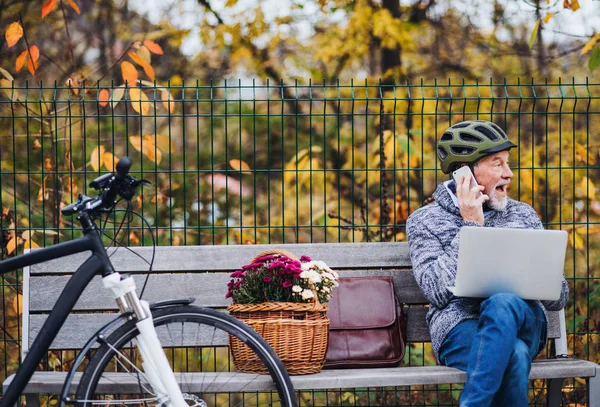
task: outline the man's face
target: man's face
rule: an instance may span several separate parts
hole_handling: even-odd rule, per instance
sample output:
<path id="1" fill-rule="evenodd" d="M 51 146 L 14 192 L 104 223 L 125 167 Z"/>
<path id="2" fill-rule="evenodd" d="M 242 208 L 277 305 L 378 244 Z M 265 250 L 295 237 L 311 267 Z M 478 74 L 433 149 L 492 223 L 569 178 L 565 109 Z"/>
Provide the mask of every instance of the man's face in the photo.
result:
<path id="1" fill-rule="evenodd" d="M 478 161 L 474 167 L 474 173 L 477 183 L 485 188 L 483 192 L 489 196 L 488 206 L 495 210 L 502 210 L 506 207 L 507 201 L 507 191 L 513 175 L 508 163 L 509 151 L 502 151 L 485 157 Z"/>

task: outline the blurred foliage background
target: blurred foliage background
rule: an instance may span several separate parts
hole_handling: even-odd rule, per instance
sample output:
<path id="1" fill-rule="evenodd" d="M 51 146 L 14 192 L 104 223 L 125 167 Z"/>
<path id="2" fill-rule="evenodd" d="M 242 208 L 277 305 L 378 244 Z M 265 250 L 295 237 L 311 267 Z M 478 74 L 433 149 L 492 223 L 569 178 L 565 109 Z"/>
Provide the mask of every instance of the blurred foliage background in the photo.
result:
<path id="1" fill-rule="evenodd" d="M 134 159 L 133 173 L 152 182 L 133 206 L 148 219 L 161 245 L 403 240 L 406 216 L 422 205 L 445 176 L 439 171 L 434 151 L 438 136 L 451 124 L 464 119 L 484 119 L 496 121 L 520 147 L 510 152 L 515 175 L 510 195 L 533 205 L 547 228 L 565 229 L 570 235 L 565 273 L 573 290 L 566 313 L 570 349 L 574 355 L 600 361 L 598 235 L 600 231 L 598 114 L 600 50 L 597 21 L 599 1 L 450 1 L 334 0 L 273 2 L 237 1 L 46 0 L 42 1 L 0 0 L 0 27 L 5 38 L 0 45 L 0 193 L 2 257 L 13 256 L 28 247 L 45 246 L 79 236 L 76 224 L 60 215 L 59 208 L 75 199 L 97 175 L 112 169 L 116 159 L 127 154 Z M 0 377 L 15 371 L 19 363 L 21 291 L 20 273 L 3 275 Z M 441 403 L 457 392 L 450 389 L 402 392 L 402 404 Z M 338 396 L 349 405 L 361 400 L 398 400 L 398 393 Z M 411 349 L 407 364 L 434 363 L 427 345 Z M 565 386 L 565 405 L 577 405 L 583 392 L 574 380 Z M 133 225 L 124 238 L 131 245 L 151 243 L 139 225 Z M 61 369 L 62 356 L 50 355 L 43 368 Z M 307 394 L 306 403 L 318 396 Z"/>

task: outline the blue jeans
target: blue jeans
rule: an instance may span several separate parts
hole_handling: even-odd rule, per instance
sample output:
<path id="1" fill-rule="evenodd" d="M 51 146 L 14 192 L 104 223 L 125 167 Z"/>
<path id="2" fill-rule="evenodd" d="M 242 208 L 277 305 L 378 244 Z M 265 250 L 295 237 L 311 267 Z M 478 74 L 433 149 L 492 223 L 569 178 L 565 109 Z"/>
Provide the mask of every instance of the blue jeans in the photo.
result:
<path id="1" fill-rule="evenodd" d="M 464 321 L 453 328 L 442 344 L 439 353 L 440 362 L 445 365 L 457 368 L 467 372 L 467 380 L 460 398 L 460 407 L 528 407 L 528 379 L 532 361 L 545 344 L 547 324 L 542 306 L 533 301 L 525 301 L 512 294 L 496 294 L 480 303 L 480 319 Z"/>

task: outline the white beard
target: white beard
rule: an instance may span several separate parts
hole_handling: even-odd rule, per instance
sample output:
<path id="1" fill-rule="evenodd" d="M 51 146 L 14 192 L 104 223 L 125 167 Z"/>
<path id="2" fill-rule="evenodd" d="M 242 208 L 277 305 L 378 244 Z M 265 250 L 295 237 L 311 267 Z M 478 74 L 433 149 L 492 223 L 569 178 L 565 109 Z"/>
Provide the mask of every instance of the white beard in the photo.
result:
<path id="1" fill-rule="evenodd" d="M 490 199 L 487 201 L 487 205 L 492 209 L 498 211 L 502 211 L 506 208 L 508 201 L 507 197 L 499 199 L 495 196 L 496 194 L 495 187 L 488 195 Z"/>

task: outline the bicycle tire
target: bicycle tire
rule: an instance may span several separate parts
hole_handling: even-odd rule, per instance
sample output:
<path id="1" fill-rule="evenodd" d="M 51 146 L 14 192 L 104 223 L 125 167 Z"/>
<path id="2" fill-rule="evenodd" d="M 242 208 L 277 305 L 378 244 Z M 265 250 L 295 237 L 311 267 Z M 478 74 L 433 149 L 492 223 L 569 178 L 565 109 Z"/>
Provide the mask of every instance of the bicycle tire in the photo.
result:
<path id="1" fill-rule="evenodd" d="M 159 337 L 187 401 L 189 405 L 206 406 L 238 405 L 251 406 L 275 405 L 285 407 L 298 407 L 291 380 L 279 358 L 265 340 L 247 325 L 223 312 L 192 306 L 174 306 L 153 310 L 153 318 Z M 87 407 L 99 404 L 106 405 L 161 405 L 143 382 L 144 376 L 132 366 L 141 367 L 139 355 L 132 345 L 132 341 L 139 333 L 134 321 L 129 321 L 109 335 L 93 356 L 84 371 L 76 392 L 75 402 L 78 407 Z M 263 362 L 269 371 L 269 375 L 238 374 L 228 356 L 226 362 L 219 360 L 225 356 L 224 351 L 211 345 L 203 350 L 192 344 L 212 339 L 222 344 L 224 334 L 230 334 L 244 341 Z M 119 371 L 121 379 L 127 370 L 133 376 L 129 381 L 118 379 L 119 385 L 132 386 L 137 390 L 127 396 L 100 394 L 105 391 L 102 387 L 103 379 L 110 383 L 115 381 L 114 373 Z M 265 391 L 257 390 L 270 377 L 277 391 Z M 232 383 L 245 383 L 234 393 L 229 393 Z M 181 338 L 181 347 L 166 346 Z M 226 394 L 220 396 L 219 387 L 223 388 L 229 386 Z M 222 368 L 225 377 L 218 378 Z M 210 370 L 209 362 L 215 366 Z M 254 402 L 248 395 L 256 397 Z M 189 372 L 190 368 L 197 371 Z"/>

